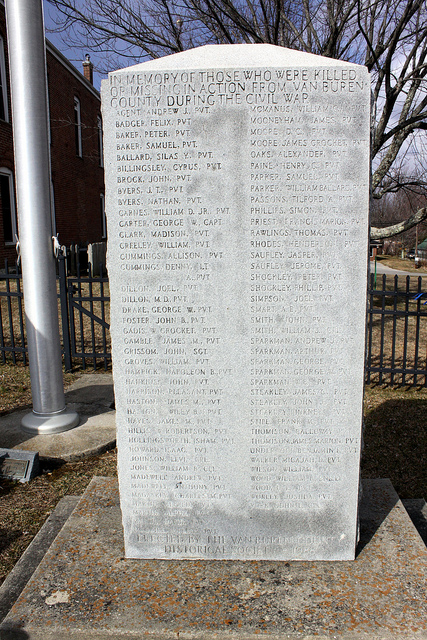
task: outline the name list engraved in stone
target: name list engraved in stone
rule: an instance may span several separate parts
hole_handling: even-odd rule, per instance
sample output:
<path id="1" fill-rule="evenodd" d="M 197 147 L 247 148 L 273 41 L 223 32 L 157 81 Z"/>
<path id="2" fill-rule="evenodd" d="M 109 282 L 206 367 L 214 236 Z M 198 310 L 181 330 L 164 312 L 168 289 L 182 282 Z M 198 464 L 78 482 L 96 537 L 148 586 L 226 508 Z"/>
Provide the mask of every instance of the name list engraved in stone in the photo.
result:
<path id="1" fill-rule="evenodd" d="M 275 559 L 348 558 L 354 552 L 363 373 L 364 289 L 366 266 L 369 147 L 369 78 L 364 68 L 345 64 L 332 66 L 311 56 L 308 65 L 198 69 L 157 69 L 155 62 L 111 74 L 103 86 L 107 168 L 108 257 L 112 297 L 111 321 L 119 435 L 119 465 L 127 554 L 133 557 L 267 558 Z M 314 521 L 314 543 L 303 528 Z M 349 497 L 347 490 L 349 473 L 354 481 Z"/>

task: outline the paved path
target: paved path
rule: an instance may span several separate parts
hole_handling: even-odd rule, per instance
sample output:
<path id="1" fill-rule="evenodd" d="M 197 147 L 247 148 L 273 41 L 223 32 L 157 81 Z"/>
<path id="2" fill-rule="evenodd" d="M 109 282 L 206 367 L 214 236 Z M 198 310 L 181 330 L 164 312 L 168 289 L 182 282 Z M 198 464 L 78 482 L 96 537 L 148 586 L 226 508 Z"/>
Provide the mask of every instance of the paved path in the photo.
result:
<path id="1" fill-rule="evenodd" d="M 418 271 L 404 271 L 391 268 L 385 265 L 378 261 L 377 264 L 377 275 L 381 275 L 383 274 L 393 276 L 397 275 L 400 276 L 408 276 L 406 275 L 412 276 L 419 277 L 417 276 L 427 277 L 427 273 Z M 370 272 L 374 274 L 375 268 L 374 262 L 370 262 Z"/>

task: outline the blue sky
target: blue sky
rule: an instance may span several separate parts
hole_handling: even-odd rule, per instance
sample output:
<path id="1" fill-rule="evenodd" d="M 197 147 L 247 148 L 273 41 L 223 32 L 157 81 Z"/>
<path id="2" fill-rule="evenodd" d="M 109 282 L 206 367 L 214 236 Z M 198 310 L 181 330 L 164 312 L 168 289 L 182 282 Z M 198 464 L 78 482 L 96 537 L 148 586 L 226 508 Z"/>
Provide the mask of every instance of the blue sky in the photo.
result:
<path id="1" fill-rule="evenodd" d="M 51 43 L 64 55 L 68 58 L 77 69 L 82 73 L 83 69 L 82 64 L 85 58 L 85 54 L 89 53 L 91 60 L 94 65 L 94 85 L 99 91 L 101 79 L 105 78 L 107 74 L 102 74 L 97 71 L 98 55 L 83 47 L 80 48 L 67 46 L 62 40 L 60 34 L 53 33 L 49 33 L 49 28 L 55 26 L 53 21 L 56 11 L 46 0 L 43 0 L 45 22 L 46 32 L 46 36 Z M 124 62 L 123 66 L 128 66 L 129 62 Z"/>

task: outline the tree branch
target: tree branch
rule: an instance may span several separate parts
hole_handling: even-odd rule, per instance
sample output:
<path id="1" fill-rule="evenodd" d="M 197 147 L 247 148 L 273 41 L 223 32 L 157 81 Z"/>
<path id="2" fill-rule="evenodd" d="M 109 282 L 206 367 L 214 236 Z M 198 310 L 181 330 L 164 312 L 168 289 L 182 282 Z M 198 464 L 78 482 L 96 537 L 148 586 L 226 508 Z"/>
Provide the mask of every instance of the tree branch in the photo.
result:
<path id="1" fill-rule="evenodd" d="M 377 240 L 392 237 L 410 229 L 419 223 L 427 219 L 427 208 L 420 209 L 406 220 L 394 225 L 388 227 L 382 228 L 371 227 L 370 236 L 371 240 Z"/>

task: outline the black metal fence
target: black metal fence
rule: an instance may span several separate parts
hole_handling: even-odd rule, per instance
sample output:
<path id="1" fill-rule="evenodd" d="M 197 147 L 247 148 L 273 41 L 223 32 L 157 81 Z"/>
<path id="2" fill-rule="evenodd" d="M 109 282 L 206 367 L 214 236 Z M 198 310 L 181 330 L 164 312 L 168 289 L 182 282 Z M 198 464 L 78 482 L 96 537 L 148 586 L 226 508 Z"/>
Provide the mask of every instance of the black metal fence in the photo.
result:
<path id="1" fill-rule="evenodd" d="M 65 370 L 71 370 L 77 363 L 85 370 L 89 365 L 95 369 L 101 366 L 106 370 L 109 368 L 111 360 L 109 325 L 109 292 L 108 277 L 99 268 L 100 276 L 92 277 L 90 264 L 85 275 L 67 276 L 66 257 L 61 255 L 58 260 L 57 288 L 58 292 L 58 309 L 62 338 L 62 346 Z M 8 362 L 28 364 L 25 332 L 25 319 L 23 294 L 21 284 L 21 275 L 17 266 L 11 269 L 6 262 L 4 273 L 0 273 L 0 362 L 4 364 Z"/>
<path id="2" fill-rule="evenodd" d="M 24 365 L 28 362 L 25 335 L 23 301 L 23 293 L 21 287 L 21 275 L 16 270 L 10 271 L 7 260 L 6 259 L 4 273 L 0 274 L 0 360 L 3 365 L 10 360 L 14 365 L 20 360 Z"/>
<path id="3" fill-rule="evenodd" d="M 427 386 L 427 277 L 423 289 L 423 278 L 415 276 L 403 276 L 388 277 L 384 275 L 375 281 L 374 274 L 371 274 L 368 289 L 367 340 L 366 383 L 416 385 Z"/>
<path id="4" fill-rule="evenodd" d="M 83 369 L 90 365 L 95 369 L 101 365 L 107 370 L 111 360 L 110 336 L 109 331 L 109 305 L 110 301 L 108 277 L 104 275 L 101 265 L 98 270 L 99 276 L 93 277 L 90 264 L 86 276 L 81 276 L 78 269 L 76 276 L 66 276 L 66 260 L 64 256 L 59 256 L 58 263 L 58 282 L 64 358 L 64 365 L 66 370 L 72 370 L 73 361 L 79 360 Z"/>
<path id="5" fill-rule="evenodd" d="M 366 379 L 367 383 L 414 385 L 427 386 L 427 278 L 423 290 L 423 278 L 415 276 L 380 277 L 376 281 L 372 273 L 368 287 Z M 109 369 L 111 362 L 111 353 L 109 327 L 109 290 L 108 277 L 104 274 L 93 277 L 89 268 L 88 275 L 67 276 L 65 258 L 61 255 L 58 262 L 58 304 L 61 327 L 65 369 L 70 370 L 75 366 Z M 25 338 L 24 303 L 19 272 L 14 272 L 6 266 L 5 272 L 0 274 L 0 362 L 4 364 L 8 362 L 28 364 Z"/>

